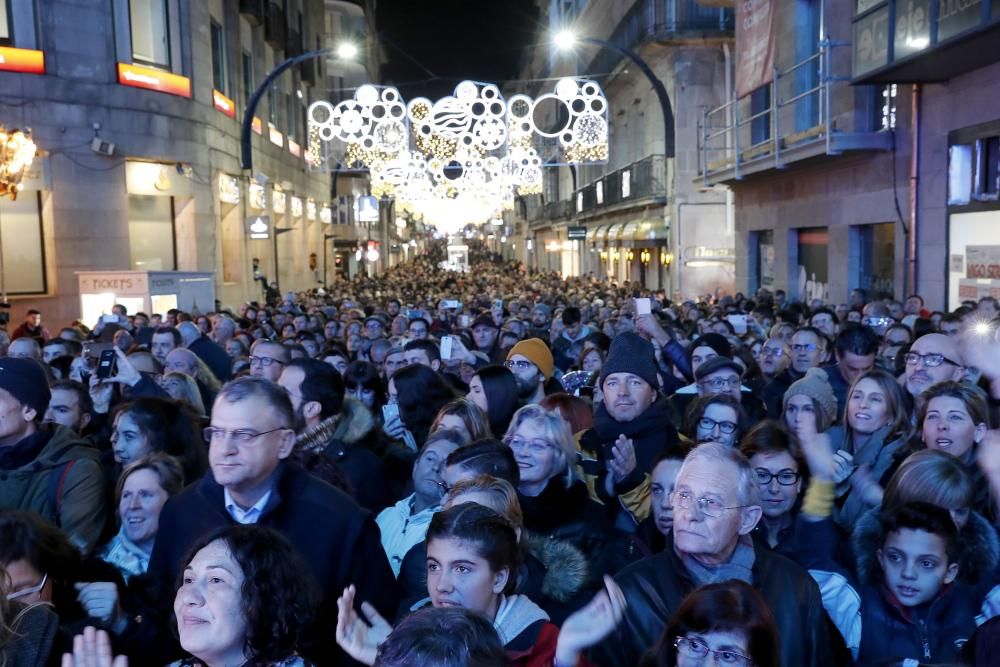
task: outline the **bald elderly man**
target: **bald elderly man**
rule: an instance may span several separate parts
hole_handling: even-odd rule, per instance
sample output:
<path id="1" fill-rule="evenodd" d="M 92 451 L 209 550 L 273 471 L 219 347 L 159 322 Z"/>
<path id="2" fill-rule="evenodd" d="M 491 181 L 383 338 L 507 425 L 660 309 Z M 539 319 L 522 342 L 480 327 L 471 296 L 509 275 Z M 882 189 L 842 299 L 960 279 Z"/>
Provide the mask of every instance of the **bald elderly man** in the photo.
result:
<path id="1" fill-rule="evenodd" d="M 941 334 L 933 333 L 918 338 L 905 356 L 906 365 L 903 377 L 903 383 L 907 391 L 915 400 L 924 391 L 935 384 L 946 381 L 961 381 L 965 371 L 958 342 L 955 338 Z"/>

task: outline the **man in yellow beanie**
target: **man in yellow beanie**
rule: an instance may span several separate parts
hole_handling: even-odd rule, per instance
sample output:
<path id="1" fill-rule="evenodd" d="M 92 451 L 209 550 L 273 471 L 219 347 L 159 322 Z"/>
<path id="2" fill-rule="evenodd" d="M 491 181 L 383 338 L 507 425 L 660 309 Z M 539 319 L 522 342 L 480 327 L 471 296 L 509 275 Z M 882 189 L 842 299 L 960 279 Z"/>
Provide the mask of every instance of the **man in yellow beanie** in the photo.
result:
<path id="1" fill-rule="evenodd" d="M 519 398 L 525 405 L 539 403 L 545 396 L 544 387 L 546 382 L 551 378 L 554 367 L 553 355 L 544 341 L 538 338 L 529 338 L 518 343 L 511 348 L 507 355 L 505 365 L 514 374 L 517 385 Z"/>

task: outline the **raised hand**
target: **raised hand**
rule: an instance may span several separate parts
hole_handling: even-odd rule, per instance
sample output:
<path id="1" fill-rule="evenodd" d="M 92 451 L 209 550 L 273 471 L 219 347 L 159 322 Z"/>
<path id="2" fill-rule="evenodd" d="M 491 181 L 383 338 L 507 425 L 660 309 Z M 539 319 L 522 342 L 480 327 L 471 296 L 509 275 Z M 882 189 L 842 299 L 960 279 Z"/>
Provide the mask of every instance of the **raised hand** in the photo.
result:
<path id="1" fill-rule="evenodd" d="M 611 633 L 621 620 L 627 605 L 623 592 L 610 576 L 604 575 L 605 590 L 597 594 L 590 603 L 567 618 L 561 627 L 556 650 L 555 664 L 559 666 L 575 666 L 578 662 L 580 654 L 586 649 L 598 643 Z"/>
<path id="2" fill-rule="evenodd" d="M 128 659 L 124 656 L 113 657 L 109 636 L 104 630 L 97 630 L 93 627 L 87 626 L 82 634 L 74 636 L 72 654 L 64 652 L 61 663 L 61 667 L 128 667 Z"/>
<path id="3" fill-rule="evenodd" d="M 117 586 L 112 582 L 92 582 L 88 583 L 77 583 L 73 585 L 78 593 L 78 601 L 90 617 L 100 620 L 105 623 L 111 624 L 115 623 L 120 615 L 119 598 Z"/>
<path id="4" fill-rule="evenodd" d="M 362 612 L 364 619 L 358 615 L 354 608 L 356 589 L 354 585 L 349 585 L 337 601 L 338 615 L 336 630 L 336 640 L 339 646 L 354 659 L 366 665 L 374 665 L 378 647 L 383 643 L 392 631 L 392 626 L 367 602 L 362 603 Z"/>
<path id="5" fill-rule="evenodd" d="M 632 440 L 621 433 L 612 448 L 612 457 L 609 463 L 609 467 L 616 484 L 620 483 L 634 471 L 637 465 L 635 450 Z"/>

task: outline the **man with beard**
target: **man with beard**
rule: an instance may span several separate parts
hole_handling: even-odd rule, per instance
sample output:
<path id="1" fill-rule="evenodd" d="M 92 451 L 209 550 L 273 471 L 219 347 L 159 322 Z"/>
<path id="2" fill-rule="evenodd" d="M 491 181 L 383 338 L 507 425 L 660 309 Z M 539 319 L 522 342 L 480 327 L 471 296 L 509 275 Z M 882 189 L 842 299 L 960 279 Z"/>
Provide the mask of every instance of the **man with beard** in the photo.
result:
<path id="1" fill-rule="evenodd" d="M 505 365 L 513 374 L 517 383 L 518 397 L 523 405 L 539 403 L 545 396 L 544 385 L 551 378 L 554 368 L 553 354 L 540 338 L 530 338 L 514 345 L 507 355 Z"/>
<path id="2" fill-rule="evenodd" d="M 608 356 L 601 370 L 600 383 L 604 398 L 595 411 L 593 427 L 581 435 L 581 451 L 593 460 L 584 462 L 585 472 L 596 477 L 595 489 L 608 508 L 617 508 L 620 502 L 639 521 L 645 519 L 650 509 L 650 476 L 657 457 L 663 450 L 677 447 L 679 443 L 677 432 L 670 418 L 667 398 L 658 392 L 659 383 L 654 350 L 651 343 L 633 332 L 617 335 L 612 341 Z"/>
<path id="3" fill-rule="evenodd" d="M 373 511 L 381 510 L 386 504 L 386 481 L 383 463 L 369 445 L 369 438 L 377 438 L 374 420 L 364 406 L 355 401 L 345 401 L 345 388 L 340 374 L 330 365 L 318 360 L 301 358 L 292 360 L 284 368 L 277 382 L 288 392 L 295 416 L 296 450 L 319 453 L 336 463 L 350 482 L 357 502 L 364 507 Z"/>

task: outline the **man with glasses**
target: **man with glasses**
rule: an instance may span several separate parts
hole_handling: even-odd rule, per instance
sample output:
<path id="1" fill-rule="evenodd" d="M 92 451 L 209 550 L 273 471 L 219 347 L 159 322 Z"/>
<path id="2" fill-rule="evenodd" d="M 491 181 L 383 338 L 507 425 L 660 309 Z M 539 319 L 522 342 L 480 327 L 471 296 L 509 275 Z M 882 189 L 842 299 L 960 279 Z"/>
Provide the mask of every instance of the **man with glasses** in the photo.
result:
<path id="1" fill-rule="evenodd" d="M 507 354 L 505 365 L 515 377 L 519 399 L 523 405 L 538 404 L 545 396 L 545 384 L 551 377 L 554 370 L 553 356 L 547 345 L 541 339 L 531 338 L 515 344 Z"/>
<path id="2" fill-rule="evenodd" d="M 788 344 L 780 339 L 774 338 L 770 338 L 765 341 L 760 350 L 759 365 L 761 369 L 762 375 L 766 382 L 769 382 L 782 373 L 791 364 L 791 350 Z"/>
<path id="3" fill-rule="evenodd" d="M 165 604 L 130 621 L 129 638 L 154 637 L 161 641 L 142 641 L 133 648 L 144 658 L 139 664 L 158 664 L 172 659 L 174 653 L 162 654 L 162 641 L 168 640 L 172 602 L 183 559 L 194 544 L 215 530 L 238 523 L 263 525 L 284 535 L 309 565 L 322 601 L 317 627 L 323 629 L 324 635 L 304 638 L 305 653 L 328 660 L 341 654 L 335 647 L 333 636 L 325 631 L 335 625 L 336 600 L 347 585 L 354 584 L 360 597 L 373 605 L 384 615 L 395 611 L 396 590 L 389 565 L 380 547 L 378 530 L 370 514 L 360 508 L 348 496 L 316 478 L 288 460 L 296 444 L 294 407 L 285 389 L 260 377 L 243 377 L 224 385 L 212 410 L 211 424 L 203 432 L 209 448 L 210 472 L 167 501 L 160 515 L 158 538 L 148 567 L 152 598 Z"/>
<path id="4" fill-rule="evenodd" d="M 777 419 L 781 417 L 783 396 L 792 383 L 803 377 L 810 368 L 819 367 L 826 356 L 826 339 L 820 331 L 812 327 L 800 327 L 792 336 L 789 345 L 791 355 L 790 362 L 787 368 L 772 379 L 763 389 L 762 398 L 765 404 L 768 418 Z"/>
<path id="5" fill-rule="evenodd" d="M 385 324 L 378 316 L 369 316 L 364 322 L 364 326 L 362 332 L 363 337 L 370 341 L 374 341 L 384 337 Z"/>
<path id="6" fill-rule="evenodd" d="M 742 373 L 742 367 L 733 360 L 727 357 L 718 356 L 710 359 L 698 367 L 695 373 L 698 396 L 727 395 L 737 401 L 741 401 L 742 387 L 741 379 Z"/>
<path id="7" fill-rule="evenodd" d="M 627 567 L 615 578 L 629 602 L 624 618 L 610 636 L 596 648 L 595 662 L 607 667 L 632 667 L 659 640 L 669 620 L 685 596 L 701 585 L 735 578 L 751 584 L 763 597 L 773 613 L 781 641 L 781 664 L 807 667 L 836 664 L 819 588 L 804 569 L 788 559 L 755 544 L 750 535 L 762 517 L 759 480 L 746 458 L 734 449 L 713 442 L 699 445 L 684 459 L 670 500 L 673 510 L 673 527 L 664 550 Z"/>
<path id="8" fill-rule="evenodd" d="M 284 368 L 291 360 L 291 353 L 287 347 L 279 343 L 261 339 L 252 344 L 250 352 L 250 375 L 276 382 L 280 376 Z"/>
<path id="9" fill-rule="evenodd" d="M 906 364 L 902 382 L 906 389 L 914 399 L 931 386 L 944 381 L 959 381 L 963 378 L 965 370 L 956 338 L 941 334 L 927 334 L 917 339 L 904 357 Z"/>
<path id="10" fill-rule="evenodd" d="M 427 320 L 421 317 L 420 317 L 409 320 L 407 331 L 407 336 L 410 341 L 419 340 L 426 340 L 429 334 L 430 326 Z"/>

